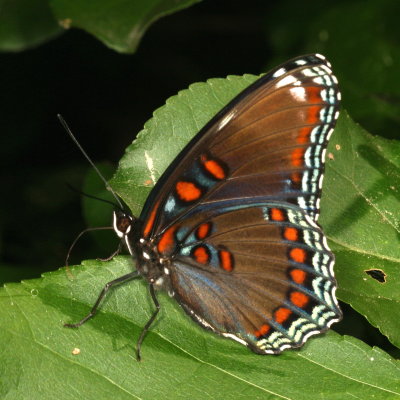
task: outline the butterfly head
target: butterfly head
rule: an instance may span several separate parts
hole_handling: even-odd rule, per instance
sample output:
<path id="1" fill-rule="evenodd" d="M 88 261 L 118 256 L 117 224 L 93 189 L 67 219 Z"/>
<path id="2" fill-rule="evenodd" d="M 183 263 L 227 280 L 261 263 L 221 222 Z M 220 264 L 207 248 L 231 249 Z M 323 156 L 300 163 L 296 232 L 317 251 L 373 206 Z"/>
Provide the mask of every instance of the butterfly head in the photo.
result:
<path id="1" fill-rule="evenodd" d="M 129 214 L 123 211 L 119 210 L 115 210 L 113 214 L 113 227 L 118 237 L 122 239 L 123 238 L 127 236 L 131 231 L 136 220 L 136 218 Z"/>

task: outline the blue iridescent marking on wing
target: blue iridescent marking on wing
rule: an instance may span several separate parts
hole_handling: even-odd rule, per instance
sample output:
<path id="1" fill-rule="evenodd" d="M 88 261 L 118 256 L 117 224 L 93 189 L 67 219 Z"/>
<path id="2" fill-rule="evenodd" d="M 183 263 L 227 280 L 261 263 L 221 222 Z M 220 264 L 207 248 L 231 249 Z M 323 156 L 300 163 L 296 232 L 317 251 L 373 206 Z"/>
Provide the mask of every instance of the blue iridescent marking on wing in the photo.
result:
<path id="1" fill-rule="evenodd" d="M 203 285 L 206 287 L 210 288 L 215 291 L 222 292 L 220 287 L 211 276 L 209 277 L 204 274 L 201 270 L 197 270 L 177 261 L 174 265 L 177 271 L 180 271 L 180 274 L 177 275 L 181 287 L 187 290 L 189 289 L 188 282 L 190 280 L 196 283 L 196 285 Z"/>

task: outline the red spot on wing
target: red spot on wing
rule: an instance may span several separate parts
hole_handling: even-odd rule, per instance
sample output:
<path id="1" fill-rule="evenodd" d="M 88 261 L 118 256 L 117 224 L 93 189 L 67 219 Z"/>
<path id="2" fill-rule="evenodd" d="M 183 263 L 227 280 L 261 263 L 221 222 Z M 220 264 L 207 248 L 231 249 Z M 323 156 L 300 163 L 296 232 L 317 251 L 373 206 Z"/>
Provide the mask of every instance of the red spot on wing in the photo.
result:
<path id="1" fill-rule="evenodd" d="M 302 175 L 303 174 L 299 173 L 296 172 L 291 174 L 291 178 L 292 182 L 297 184 L 301 182 L 302 176 Z"/>
<path id="2" fill-rule="evenodd" d="M 218 161 L 214 159 L 208 159 L 207 155 L 202 154 L 200 158 L 203 166 L 204 168 L 213 178 L 218 180 L 222 180 L 226 178 L 226 172 L 224 166 Z"/>
<path id="3" fill-rule="evenodd" d="M 265 335 L 269 332 L 270 328 L 270 326 L 266 324 L 263 324 L 259 329 L 254 332 L 254 335 L 258 338 L 259 338 Z"/>
<path id="4" fill-rule="evenodd" d="M 204 163 L 204 166 L 209 173 L 214 177 L 219 180 L 221 180 L 225 178 L 226 177 L 224 169 L 222 167 L 217 161 L 213 160 L 209 160 Z"/>
<path id="5" fill-rule="evenodd" d="M 229 251 L 225 250 L 220 250 L 219 252 L 219 256 L 221 267 L 225 270 L 229 272 L 233 270 L 233 257 L 231 253 Z"/>
<path id="6" fill-rule="evenodd" d="M 303 148 L 296 148 L 292 151 L 291 156 L 291 164 L 294 166 L 299 167 L 303 165 L 303 156 L 304 158 L 305 149 Z"/>
<path id="7" fill-rule="evenodd" d="M 143 232 L 144 237 L 147 237 L 151 231 L 154 224 L 155 219 L 158 207 L 158 202 L 157 202 L 151 211 L 146 223 L 145 224 Z"/>
<path id="8" fill-rule="evenodd" d="M 294 269 L 290 271 L 290 275 L 292 279 L 295 283 L 302 284 L 303 284 L 306 279 L 307 275 L 305 271 L 300 269 Z"/>
<path id="9" fill-rule="evenodd" d="M 196 200 L 200 198 L 201 194 L 201 189 L 197 187 L 194 183 L 190 182 L 183 181 L 179 181 L 176 185 L 176 191 L 178 196 L 182 201 L 186 201 L 188 202 Z"/>
<path id="10" fill-rule="evenodd" d="M 320 87 L 312 86 L 311 87 L 307 87 L 306 90 L 307 98 L 310 103 L 319 103 L 323 102 L 322 98 L 321 97 L 321 89 Z"/>
<path id="11" fill-rule="evenodd" d="M 306 122 L 310 124 L 315 124 L 319 122 L 320 122 L 320 118 L 319 113 L 321 109 L 321 106 L 311 106 L 308 110 L 307 119 L 306 117 Z"/>
<path id="12" fill-rule="evenodd" d="M 313 128 L 314 127 L 306 126 L 308 127 L 304 127 L 299 130 L 299 133 L 296 140 L 297 140 L 297 143 L 301 144 L 305 144 L 309 142 L 311 132 Z"/>
<path id="13" fill-rule="evenodd" d="M 193 254 L 196 261 L 202 264 L 207 264 L 209 260 L 209 254 L 207 250 L 204 246 L 199 246 L 194 250 Z"/>
<path id="14" fill-rule="evenodd" d="M 196 237 L 200 240 L 202 240 L 208 236 L 210 232 L 211 228 L 211 223 L 204 223 L 200 225 L 199 226 L 196 231 Z"/>
<path id="15" fill-rule="evenodd" d="M 163 253 L 168 252 L 173 249 L 173 248 L 175 244 L 175 239 L 174 234 L 177 228 L 177 226 L 173 226 L 169 228 L 162 234 L 162 235 L 158 243 L 157 248 L 159 252 L 159 253 Z"/>
<path id="16" fill-rule="evenodd" d="M 308 303 L 309 301 L 309 297 L 303 293 L 295 291 L 290 293 L 290 301 L 296 306 L 300 308 L 301 308 L 305 307 Z"/>
<path id="17" fill-rule="evenodd" d="M 284 323 L 290 316 L 292 313 L 293 312 L 289 309 L 284 307 L 282 307 L 275 311 L 275 321 L 280 324 Z"/>
<path id="18" fill-rule="evenodd" d="M 271 208 L 270 211 L 270 218 L 274 221 L 283 221 L 286 219 L 285 216 L 284 212 L 280 209 L 276 208 Z"/>
<path id="19" fill-rule="evenodd" d="M 297 241 L 299 236 L 299 233 L 297 229 L 292 227 L 288 227 L 284 229 L 284 238 L 291 241 Z"/>
<path id="20" fill-rule="evenodd" d="M 300 263 L 304 263 L 306 259 L 307 255 L 306 251 L 304 249 L 300 248 L 294 248 L 290 250 L 290 257 L 296 262 Z"/>

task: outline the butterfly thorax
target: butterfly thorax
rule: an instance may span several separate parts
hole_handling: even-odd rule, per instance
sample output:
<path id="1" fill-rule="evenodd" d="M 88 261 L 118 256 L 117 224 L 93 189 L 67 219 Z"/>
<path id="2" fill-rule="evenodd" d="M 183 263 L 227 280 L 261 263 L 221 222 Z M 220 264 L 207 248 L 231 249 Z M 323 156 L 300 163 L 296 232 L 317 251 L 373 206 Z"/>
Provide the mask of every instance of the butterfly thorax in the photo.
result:
<path id="1" fill-rule="evenodd" d="M 141 238 L 134 243 L 137 243 L 134 251 L 137 258 L 137 268 L 140 273 L 148 282 L 152 284 L 158 289 L 164 289 L 169 291 L 170 287 L 169 271 L 170 259 L 161 257 L 153 240 L 149 240 Z"/>
<path id="2" fill-rule="evenodd" d="M 120 238 L 124 240 L 127 247 L 131 255 L 135 257 L 137 264 L 137 269 L 141 275 L 150 283 L 159 289 L 164 289 L 170 292 L 170 281 L 168 277 L 170 260 L 164 257 L 160 256 L 156 245 L 153 239 L 149 239 L 141 238 L 142 224 L 141 220 L 123 212 L 114 211 L 114 221 L 113 225 L 116 233 Z"/>

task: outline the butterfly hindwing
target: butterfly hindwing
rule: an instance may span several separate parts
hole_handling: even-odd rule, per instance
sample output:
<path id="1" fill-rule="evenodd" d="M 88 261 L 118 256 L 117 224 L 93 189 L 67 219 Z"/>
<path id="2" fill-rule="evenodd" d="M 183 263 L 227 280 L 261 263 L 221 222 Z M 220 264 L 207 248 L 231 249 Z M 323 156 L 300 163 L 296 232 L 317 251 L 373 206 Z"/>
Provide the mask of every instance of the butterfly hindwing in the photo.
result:
<path id="1" fill-rule="evenodd" d="M 334 322 L 340 319 L 341 314 L 335 298 L 336 283 L 332 271 L 334 257 L 327 246 L 325 237 L 319 227 L 298 207 L 280 203 L 268 203 L 265 198 L 249 200 L 238 205 L 228 201 L 217 202 L 194 212 L 174 228 L 173 238 L 175 243 L 173 261 L 168 268 L 172 286 L 172 294 L 192 318 L 205 327 L 225 336 L 235 339 L 249 346 L 255 351 L 263 353 L 278 353 L 289 347 L 298 347 L 311 335 L 325 330 Z"/>

